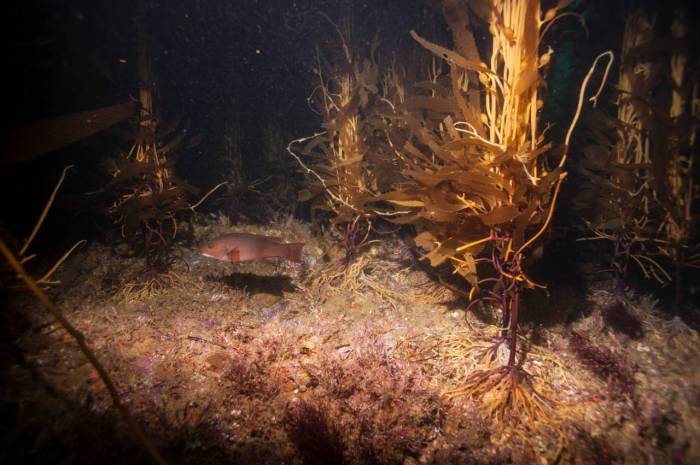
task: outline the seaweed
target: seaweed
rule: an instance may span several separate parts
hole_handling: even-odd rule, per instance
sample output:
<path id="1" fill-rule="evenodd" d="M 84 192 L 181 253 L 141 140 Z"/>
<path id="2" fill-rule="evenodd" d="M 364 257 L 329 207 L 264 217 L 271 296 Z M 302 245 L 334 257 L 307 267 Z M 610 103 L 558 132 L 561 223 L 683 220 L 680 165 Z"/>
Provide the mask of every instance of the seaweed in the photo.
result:
<path id="1" fill-rule="evenodd" d="M 294 398 L 289 404 L 283 420 L 287 434 L 296 447 L 304 465 L 342 465 L 347 463 L 344 457 L 345 445 L 340 431 L 330 419 L 325 408 L 321 405 L 315 405 L 300 399 Z"/>
<path id="2" fill-rule="evenodd" d="M 57 183 L 42 212 L 36 222 L 32 231 L 27 238 L 21 245 L 12 235 L 10 231 L 0 227 L 0 240 L 7 244 L 8 250 L 14 254 L 23 266 L 32 260 L 36 258 L 36 254 L 27 254 L 32 243 L 41 229 L 69 169 L 72 169 L 72 164 L 63 169 L 62 173 Z M 56 272 L 67 258 L 79 247 L 85 244 L 87 240 L 79 240 L 66 252 L 40 277 L 35 279 L 37 284 L 44 287 L 52 285 L 61 284 L 59 280 L 50 279 Z M 10 267 L 4 263 L 0 265 L 0 290 L 7 288 L 15 287 L 18 281 L 17 277 Z"/>
<path id="3" fill-rule="evenodd" d="M 671 278 L 657 258 L 660 254 L 655 232 L 657 226 L 653 218 L 659 214 L 655 210 L 654 193 L 650 181 L 652 163 L 649 132 L 645 128 L 637 100 L 642 78 L 631 63 L 636 47 L 649 41 L 653 33 L 653 27 L 646 15 L 634 14 L 627 18 L 622 46 L 621 61 L 616 94 L 617 115 L 613 117 L 600 110 L 588 113 L 584 118 L 587 138 L 590 142 L 583 149 L 583 158 L 577 170 L 583 181 L 582 186 L 574 202 L 575 207 L 582 213 L 590 230 L 594 233 L 593 237 L 581 240 L 607 240 L 612 242 L 611 268 L 614 272 L 621 294 L 629 272 L 630 264 L 637 264 L 646 277 L 652 277 L 661 283 L 668 282 Z"/>
<path id="4" fill-rule="evenodd" d="M 148 269 L 167 269 L 168 259 L 168 249 L 178 232 L 178 215 L 184 211 L 192 211 L 222 184 L 217 185 L 193 205 L 188 201 L 188 197 L 198 193 L 198 189 L 177 177 L 175 173 L 175 163 L 178 152 L 196 143 L 196 138 L 187 138 L 185 130 L 178 131 L 179 121 L 175 122 L 168 127 L 163 127 L 162 121 L 157 116 L 157 80 L 151 55 L 152 41 L 147 29 L 143 10 L 137 17 L 138 43 L 139 100 L 142 107 L 134 124 L 130 149 L 119 156 L 112 165 L 111 178 L 102 188 L 113 200 L 108 210 L 123 237 L 132 249 L 145 255 Z"/>
<path id="5" fill-rule="evenodd" d="M 599 345 L 595 345 L 589 338 L 582 334 L 572 331 L 569 338 L 569 346 L 578 359 L 589 369 L 599 377 L 607 382 L 610 393 L 615 397 L 629 397 L 633 396 L 636 383 L 630 369 L 624 363 L 621 358 L 609 350 Z"/>
<path id="6" fill-rule="evenodd" d="M 663 285 L 675 280 L 677 310 L 680 310 L 684 290 L 683 268 L 698 266 L 697 220 L 694 214 L 700 194 L 693 170 L 698 123 L 698 73 L 690 69 L 688 63 L 697 61 L 697 49 L 689 44 L 696 42 L 680 11 L 675 13 L 669 24 L 656 24 L 662 22 L 641 10 L 629 14 L 626 20 L 618 82 L 615 94 L 616 115 L 612 116 L 600 111 L 587 115 L 587 134 L 593 142 L 583 148 L 584 158 L 578 171 L 585 181 L 575 203 L 576 208 L 585 216 L 588 228 L 595 234 L 588 240 L 607 240 L 613 243 L 612 268 L 620 282 L 626 281 L 631 263 L 635 264 L 646 278 L 652 278 Z M 673 273 L 666 271 L 668 262 L 676 269 Z M 669 88 L 669 92 L 660 92 L 660 88 Z"/>
<path id="7" fill-rule="evenodd" d="M 316 64 L 313 70 L 316 82 L 314 90 L 307 100 L 322 121 L 323 130 L 313 135 L 291 141 L 287 147 L 289 154 L 293 156 L 308 179 L 307 187 L 299 193 L 299 201 L 314 200 L 312 215 L 320 214 L 328 218 L 338 228 L 346 250 L 346 264 L 356 256 L 359 247 L 370 242 L 373 218 L 395 214 L 373 207 L 379 193 L 404 180 L 399 168 L 401 164 L 388 135 L 393 134 L 400 139 L 403 124 L 396 113 L 397 107 L 405 102 L 406 62 L 399 66 L 397 58 L 381 61 L 379 51 L 380 43 L 376 38 L 366 43 L 353 36 L 349 18 L 345 17 L 341 25 L 334 23 L 327 15 L 319 13 L 335 29 L 341 45 L 329 50 L 316 49 Z M 363 240 L 358 235 L 358 226 L 363 226 Z"/>
<path id="8" fill-rule="evenodd" d="M 598 56 L 581 85 L 577 109 L 568 130 L 556 164 L 545 163 L 554 146 L 538 123 L 543 75 L 553 50 L 541 51 L 542 38 L 567 2 L 561 2 L 542 15 L 539 2 L 494 0 L 487 7 L 470 9 L 458 1 L 445 0 L 442 7 L 455 42 L 454 49 L 443 47 L 411 31 L 412 39 L 433 54 L 426 79 L 411 80 L 407 67 L 419 65 L 418 61 L 382 66 L 374 55 L 378 45 L 373 43 L 365 60 L 355 56 L 346 31 L 333 23 L 343 46 L 332 65 L 318 50 L 315 72 L 319 82 L 312 97 L 324 122 L 324 132 L 290 142 L 288 150 L 311 180 L 303 199 L 323 194 L 324 203 L 314 208 L 331 212 L 333 224 L 345 224 L 346 264 L 371 234 L 358 242 L 357 226 L 361 218 L 371 226 L 370 218 L 380 218 L 398 225 L 411 225 L 418 233 L 414 243 L 427 251 L 423 257 L 434 268 L 447 264 L 469 284 L 469 300 L 492 300 L 502 307 L 502 333 L 493 345 L 493 354 L 505 342 L 511 351 L 505 366 L 474 373 L 463 388 L 449 393 L 483 399 L 487 392 L 494 391 L 488 411 L 503 420 L 519 410 L 532 420 L 547 417 L 548 406 L 534 390 L 530 377 L 520 366 L 516 350 L 522 289 L 542 289 L 546 286 L 534 282 L 523 267 L 531 247 L 541 239 L 550 224 L 562 183 L 567 175 L 564 167 L 573 130 L 578 121 L 589 82 L 600 60 L 609 59 L 599 90 L 589 99 L 596 104 L 612 60 L 611 51 Z M 474 22 L 486 17 L 492 40 L 488 57 L 482 57 L 473 35 Z M 292 147 L 304 143 L 300 155 Z M 381 170 L 393 167 L 391 177 Z M 367 141 L 376 141 L 371 151 Z"/>
<path id="9" fill-rule="evenodd" d="M 492 1 L 488 15 L 489 32 L 492 38 L 490 56 L 483 58 L 474 44 L 472 13 L 458 2 L 445 0 L 443 7 L 455 44 L 452 50 L 432 42 L 411 31 L 412 38 L 448 66 L 446 71 L 434 61 L 426 82 L 416 83 L 413 96 L 397 109 L 409 135 L 400 146 L 399 140 L 392 140 L 405 179 L 373 198 L 377 209 L 383 208 L 387 219 L 398 224 L 413 224 L 420 232 L 415 243 L 428 251 L 423 257 L 434 267 L 447 263 L 470 284 L 469 299 L 494 301 L 502 308 L 503 330 L 494 347 L 507 342 L 510 352 L 506 366 L 474 371 L 463 388 L 449 392 L 450 396 L 465 395 L 482 400 L 491 392 L 488 412 L 503 420 L 522 414 L 531 420 L 548 419 L 548 406 L 534 390 L 530 377 L 520 366 L 516 351 L 521 292 L 525 289 L 545 288 L 529 278 L 524 266 L 530 248 L 541 239 L 550 224 L 561 186 L 567 174 L 564 168 L 572 132 L 578 120 L 589 81 L 599 62 L 606 57 L 610 68 L 611 52 L 600 55 L 587 74 L 580 89 L 577 109 L 564 141 L 559 162 L 553 166 L 544 161 L 554 146 L 538 123 L 537 114 L 543 103 L 540 93 L 543 82 L 541 70 L 546 69 L 552 50 L 541 53 L 541 41 L 549 25 L 559 17 L 564 1 L 541 15 L 539 1 Z M 601 88 L 589 99 L 595 103 Z"/>
<path id="10" fill-rule="evenodd" d="M 138 122 L 134 138 L 134 143 L 128 152 L 115 161 L 111 179 L 103 188 L 115 199 L 109 210 L 122 235 L 133 249 L 144 252 L 150 260 L 156 255 L 159 248 L 166 248 L 175 237 L 178 231 L 177 214 L 192 207 L 187 199 L 188 195 L 197 193 L 197 189 L 176 177 L 174 173 L 175 157 L 168 157 L 169 151 L 175 148 L 177 144 L 164 144 L 159 141 L 156 122 L 149 116 L 142 114 Z"/>
<path id="11" fill-rule="evenodd" d="M 644 332 L 640 319 L 629 311 L 621 300 L 616 300 L 603 309 L 603 317 L 606 325 L 616 331 L 624 334 L 633 339 L 642 339 Z"/>

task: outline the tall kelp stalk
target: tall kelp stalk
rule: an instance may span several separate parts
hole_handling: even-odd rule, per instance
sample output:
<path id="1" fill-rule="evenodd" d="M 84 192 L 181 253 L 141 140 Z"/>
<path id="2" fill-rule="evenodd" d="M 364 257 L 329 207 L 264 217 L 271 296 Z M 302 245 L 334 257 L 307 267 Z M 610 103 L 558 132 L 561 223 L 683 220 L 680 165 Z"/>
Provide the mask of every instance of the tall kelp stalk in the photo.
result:
<path id="1" fill-rule="evenodd" d="M 47 154 L 89 137 L 129 118 L 139 110 L 139 104 L 135 100 L 122 103 L 93 109 L 76 113 L 66 114 L 50 118 L 43 119 L 7 130 L 0 146 L 0 164 L 10 164 L 28 161 Z"/>
<path id="2" fill-rule="evenodd" d="M 402 116 L 412 135 L 401 145 L 394 143 L 407 181 L 374 198 L 378 203 L 394 203 L 395 222 L 413 224 L 423 232 L 416 238 L 417 244 L 429 250 L 426 256 L 434 267 L 446 261 L 471 284 L 470 299 L 480 293 L 482 299 L 494 301 L 503 308 L 503 324 L 500 338 L 494 342 L 488 358 L 494 361 L 501 345 L 506 342 L 510 351 L 505 365 L 474 371 L 462 388 L 448 394 L 452 396 L 465 395 L 482 400 L 487 404 L 487 414 L 502 420 L 518 412 L 533 422 L 546 418 L 548 406 L 517 361 L 518 322 L 521 310 L 520 299 L 523 288 L 543 288 L 528 277 L 524 265 L 527 253 L 543 234 L 550 223 L 561 184 L 566 175 L 564 169 L 569 141 L 582 106 L 586 86 L 598 61 L 611 53 L 600 55 L 586 77 L 580 91 L 577 111 L 567 133 L 558 162 L 549 167 L 544 157 L 552 148 L 537 120 L 538 110 L 542 107 L 540 71 L 548 64 L 552 50 L 541 53 L 541 40 L 549 25 L 557 19 L 564 2 L 542 15 L 539 2 L 520 0 L 492 0 L 487 8 L 475 10 L 488 25 L 492 40 L 489 58 L 482 60 L 473 35 L 473 22 L 478 19 L 458 0 L 444 0 L 444 13 L 454 37 L 454 51 L 433 43 L 412 32 L 414 39 L 449 65 L 449 74 L 431 73 L 430 79 L 415 84 L 415 95 L 406 98 Z"/>
<path id="3" fill-rule="evenodd" d="M 277 216 L 291 213 L 296 205 L 293 200 L 296 195 L 295 186 L 289 172 L 295 168 L 295 163 L 287 154 L 285 148 L 290 138 L 278 122 L 281 118 L 272 118 L 269 122 L 261 123 L 260 132 L 261 157 L 252 165 L 244 162 L 243 155 L 244 150 L 243 145 L 244 128 L 241 110 L 237 109 L 237 101 L 233 106 L 223 124 L 223 135 L 220 146 L 216 152 L 217 170 L 220 174 L 225 186 L 216 201 L 219 212 L 219 221 L 228 224 L 232 222 L 250 222 L 263 224 L 268 223 Z"/>
<path id="4" fill-rule="evenodd" d="M 367 204 L 385 183 L 398 178 L 394 155 L 386 136 L 392 129 L 395 108 L 404 97 L 399 68 L 395 63 L 382 69 L 379 62 L 377 40 L 372 41 L 369 47 L 353 47 L 350 19 L 346 17 L 345 24 L 341 27 L 322 14 L 337 32 L 340 42 L 335 51 L 325 53 L 318 47 L 316 51 L 316 86 L 308 100 L 313 109 L 320 117 L 325 130 L 312 136 L 292 141 L 287 148 L 311 180 L 309 187 L 300 193 L 299 200 L 321 199 L 313 208 L 315 212 L 324 211 L 331 213 L 331 221 L 339 230 L 346 248 L 345 263 L 349 264 L 363 245 L 367 244 L 373 217 L 383 213 L 373 211 Z M 297 144 L 304 144 L 298 154 L 295 150 Z"/>
<path id="5" fill-rule="evenodd" d="M 139 95 L 142 107 L 134 132 L 133 143 L 129 150 L 116 160 L 111 174 L 113 178 L 104 188 L 117 197 L 110 209 L 121 230 L 121 234 L 133 248 L 144 252 L 149 261 L 157 255 L 157 251 L 166 248 L 177 232 L 176 213 L 187 208 L 189 204 L 186 197 L 188 193 L 194 193 L 195 189 L 182 182 L 176 182 L 174 174 L 174 158 L 169 156 L 174 148 L 182 141 L 182 137 L 176 137 L 173 143 L 163 145 L 159 122 L 154 113 L 151 88 L 153 81 L 150 72 L 150 59 L 141 52 L 140 63 L 141 84 Z"/>
<path id="6" fill-rule="evenodd" d="M 247 195 L 250 191 L 252 183 L 247 178 L 243 163 L 242 152 L 242 136 L 241 117 L 239 112 L 234 111 L 224 122 L 222 142 L 218 154 L 218 159 L 225 184 L 224 190 L 216 201 L 225 216 L 220 218 L 220 221 L 228 222 L 232 221 L 236 222 L 245 217 L 246 211 L 244 205 L 251 200 Z"/>
<path id="7" fill-rule="evenodd" d="M 698 235 L 697 207 L 700 196 L 700 189 L 696 183 L 697 171 L 694 160 L 698 155 L 697 137 L 700 126 L 700 93 L 697 44 L 699 39 L 697 29 L 691 33 L 684 14 L 678 12 L 671 26 L 670 56 L 659 51 L 659 57 L 666 61 L 670 74 L 661 74 L 670 80 L 671 95 L 670 102 L 657 94 L 653 95 L 647 110 L 651 109 L 651 120 L 646 122 L 651 135 L 653 147 L 652 162 L 654 192 L 663 213 L 661 224 L 662 238 L 670 244 L 663 250 L 674 261 L 676 294 L 675 304 L 677 312 L 681 312 L 684 292 L 683 268 L 688 267 L 700 268 L 700 243 Z"/>
<path id="8" fill-rule="evenodd" d="M 629 15 L 626 22 L 616 103 L 618 110 L 616 119 L 597 112 L 588 117 L 588 127 L 595 143 L 584 149 L 586 158 L 581 171 L 591 182 L 577 203 L 583 209 L 597 209 L 597 217 L 590 221 L 596 239 L 609 239 L 614 243 L 613 267 L 623 279 L 631 262 L 636 263 L 646 277 L 652 277 L 663 284 L 675 280 L 677 312 L 681 310 L 684 291 L 683 268 L 700 266 L 696 211 L 700 191 L 695 181 L 694 162 L 700 105 L 698 94 L 698 71 L 688 64 L 697 62 L 697 53 L 682 15 L 678 14 L 667 28 L 667 38 L 658 36 L 664 29 L 652 16 L 640 11 Z M 669 259 L 675 269 L 673 276 L 664 269 L 663 260 Z M 606 200 L 596 203 L 595 198 Z M 670 89 L 662 93 L 658 89 Z"/>
<path id="9" fill-rule="evenodd" d="M 190 195 L 197 193 L 198 189 L 177 178 L 174 171 L 177 151 L 185 148 L 186 136 L 184 130 L 177 133 L 178 125 L 174 124 L 169 128 L 161 128 L 154 95 L 158 88 L 151 53 L 152 44 L 142 12 L 137 23 L 139 34 L 138 66 L 139 72 L 139 98 L 141 109 L 135 128 L 131 148 L 114 162 L 111 172 L 112 179 L 103 189 L 116 198 L 109 210 L 127 242 L 136 250 L 144 253 L 148 268 L 161 268 L 165 265 L 167 248 L 175 238 L 178 231 L 177 213 L 194 208 L 187 199 Z"/>
<path id="10" fill-rule="evenodd" d="M 653 25 L 647 16 L 640 12 L 627 17 L 623 39 L 616 99 L 617 113 L 616 117 L 609 116 L 601 110 L 590 111 L 584 116 L 587 140 L 592 141 L 583 148 L 583 158 L 577 167 L 582 179 L 574 204 L 595 236 L 582 240 L 609 240 L 613 246 L 611 265 L 616 276 L 618 297 L 622 299 L 630 264 L 636 264 L 646 277 L 653 278 L 662 284 L 671 280 L 669 275 L 658 260 L 662 246 L 658 233 L 659 208 L 654 199 L 654 192 L 650 180 L 652 171 L 650 133 L 644 126 L 639 106 L 635 101 L 639 98 L 640 82 L 651 69 L 651 62 L 641 61 L 634 51 L 641 45 L 649 42 L 653 36 Z"/>

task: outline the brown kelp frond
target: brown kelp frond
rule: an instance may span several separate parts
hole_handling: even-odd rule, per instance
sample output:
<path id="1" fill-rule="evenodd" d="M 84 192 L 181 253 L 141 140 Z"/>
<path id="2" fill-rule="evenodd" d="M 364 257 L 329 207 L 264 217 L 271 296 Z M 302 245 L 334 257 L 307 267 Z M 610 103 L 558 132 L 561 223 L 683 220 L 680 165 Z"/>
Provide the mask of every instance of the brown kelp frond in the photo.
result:
<path id="1" fill-rule="evenodd" d="M 65 178 L 65 176 L 68 170 L 74 166 L 70 165 L 64 168 L 60 177 L 55 187 L 35 225 L 31 233 L 19 250 L 18 255 L 22 262 L 26 261 L 26 259 L 22 258 L 38 233 L 55 199 L 57 193 Z"/>
<path id="2" fill-rule="evenodd" d="M 337 25 L 324 15 L 337 31 L 341 46 L 331 50 L 316 49 L 316 64 L 313 70 L 316 80 L 316 87 L 308 99 L 309 104 L 321 118 L 324 130 L 313 135 L 290 142 L 287 149 L 308 179 L 307 187 L 299 193 L 299 201 L 313 200 L 312 216 L 329 220 L 344 250 L 342 261 L 331 263 L 312 282 L 315 289 L 330 285 L 338 290 L 368 289 L 377 293 L 395 308 L 399 296 L 385 286 L 374 271 L 364 269 L 369 263 L 362 255 L 376 240 L 373 225 L 376 217 L 396 215 L 395 211 L 372 203 L 379 193 L 404 180 L 390 138 L 392 134 L 400 139 L 402 123 L 397 114 L 397 108 L 405 102 L 405 71 L 395 58 L 388 61 L 381 61 L 376 40 L 364 45 L 352 36 L 349 24 Z"/>
<path id="3" fill-rule="evenodd" d="M 661 239 L 669 245 L 662 247 L 662 252 L 671 258 L 675 266 L 676 310 L 681 311 L 684 288 L 683 268 L 687 266 L 697 266 L 697 251 L 700 246 L 700 237 L 698 233 L 697 207 L 700 200 L 700 188 L 697 184 L 697 171 L 694 167 L 694 160 L 697 156 L 697 138 L 700 127 L 700 82 L 697 71 L 692 69 L 690 63 L 698 63 L 698 50 L 694 45 L 698 40 L 698 30 L 690 28 L 682 11 L 678 11 L 670 27 L 671 42 L 670 55 L 663 55 L 663 63 L 670 76 L 671 100 L 663 100 L 658 94 L 653 94 L 653 121 L 647 123 L 651 132 L 653 147 L 652 164 L 654 172 L 653 187 L 663 215 L 659 227 L 662 232 Z"/>
<path id="4" fill-rule="evenodd" d="M 61 175 L 30 234 L 21 246 L 18 245 L 18 250 L 14 251 L 18 259 L 23 266 L 28 262 L 35 258 L 36 254 L 27 255 L 28 249 L 42 227 L 43 223 L 51 208 L 58 192 L 65 178 L 66 173 L 73 165 L 69 165 L 64 168 Z M 50 279 L 69 256 L 79 247 L 85 244 L 86 240 L 81 240 L 77 242 L 54 263 L 40 278 L 36 279 L 36 283 L 40 285 L 45 286 L 60 284 L 60 281 Z M 4 268 L 0 268 L 0 272 L 4 274 L 7 270 Z M 8 279 L 8 281 L 15 281 L 15 279 Z"/>
<path id="5" fill-rule="evenodd" d="M 324 122 L 324 132 L 292 142 L 288 148 L 313 183 L 304 198 L 323 193 L 324 204 L 315 208 L 330 210 L 333 223 L 355 224 L 375 215 L 399 225 L 412 225 L 418 233 L 414 243 L 425 251 L 423 258 L 435 267 L 448 265 L 470 285 L 469 297 L 500 306 L 503 320 L 492 340 L 470 340 L 456 350 L 469 352 L 474 365 L 450 395 L 465 395 L 482 402 L 489 416 L 505 424 L 506 417 L 549 426 L 552 436 L 558 436 L 553 404 L 548 401 L 551 390 L 538 381 L 540 375 L 528 375 L 516 354 L 521 291 L 545 287 L 530 278 L 524 264 L 533 245 L 540 241 L 551 223 L 561 186 L 567 174 L 564 167 L 573 130 L 579 120 L 586 98 L 595 105 L 613 61 L 610 51 L 598 56 L 580 86 L 577 107 L 555 164 L 545 162 L 553 147 L 538 121 L 544 72 L 553 52 L 540 47 L 544 29 L 561 14 L 565 1 L 543 14 L 538 1 L 491 0 L 486 8 L 477 8 L 488 25 L 491 38 L 488 57 L 482 57 L 473 35 L 471 10 L 455 0 L 443 0 L 443 9 L 454 40 L 454 47 L 441 46 L 412 30 L 413 39 L 432 54 L 432 65 L 415 82 L 399 72 L 375 72 L 378 61 L 356 59 L 341 32 L 344 53 L 332 64 L 317 57 L 318 86 L 312 97 Z M 379 153 L 401 174 L 384 181 L 371 170 L 381 165 L 374 153 Z M 607 67 L 597 89 L 591 93 L 588 85 L 602 64 Z M 378 151 L 368 150 L 364 143 L 379 134 L 385 139 Z M 359 276 L 350 264 L 343 275 L 328 272 L 322 279 Z"/>
<path id="6" fill-rule="evenodd" d="M 76 113 L 68 114 L 46 119 L 38 120 L 26 125 L 10 128 L 5 134 L 2 144 L 2 156 L 0 160 L 0 164 L 9 164 L 29 161 L 91 136 L 129 118 L 139 110 L 139 102 L 131 100 L 126 102 Z"/>
<path id="7" fill-rule="evenodd" d="M 636 263 L 646 276 L 665 282 L 670 277 L 654 257 L 658 255 L 658 244 L 653 240 L 655 227 L 650 219 L 654 214 L 653 193 L 650 182 L 651 158 L 649 132 L 644 128 L 635 93 L 638 88 L 641 73 L 629 63 L 634 48 L 649 41 L 653 32 L 646 16 L 636 14 L 628 19 L 623 40 L 621 64 L 618 80 L 617 115 L 613 118 L 600 111 L 589 113 L 586 117 L 587 136 L 594 142 L 583 148 L 584 157 L 578 171 L 586 180 L 575 204 L 582 211 L 588 210 L 589 226 L 594 235 L 591 239 L 612 241 L 614 248 L 612 266 L 620 278 L 627 274 L 630 263 Z M 650 63 L 640 67 L 647 70 Z"/>
<path id="8" fill-rule="evenodd" d="M 57 260 L 51 268 L 41 277 L 37 280 L 37 284 L 44 285 L 49 285 L 60 284 L 61 281 L 50 279 L 53 275 L 60 267 L 67 258 L 79 247 L 87 243 L 84 239 L 77 242 Z"/>
<path id="9" fill-rule="evenodd" d="M 138 44 L 139 99 L 141 110 L 135 123 L 129 149 L 121 154 L 112 164 L 110 175 L 111 179 L 103 188 L 113 200 L 108 212 L 130 246 L 145 255 L 149 268 L 156 261 L 162 261 L 166 251 L 179 232 L 178 215 L 187 210 L 192 211 L 214 191 L 219 185 L 205 194 L 198 202 L 191 204 L 187 198 L 197 193 L 198 189 L 177 177 L 175 173 L 175 162 L 179 152 L 197 143 L 196 138 L 189 138 L 185 130 L 178 130 L 180 126 L 177 120 L 167 128 L 158 117 L 157 96 L 158 80 L 153 66 L 152 43 L 141 13 L 137 18 Z"/>
<path id="10" fill-rule="evenodd" d="M 393 190 L 376 196 L 373 201 L 392 207 L 394 214 L 389 220 L 400 224 L 411 223 L 423 230 L 416 242 L 429 251 L 426 257 L 434 266 L 449 260 L 455 265 L 455 270 L 477 288 L 475 257 L 491 249 L 499 240 L 504 241 L 502 259 L 507 261 L 530 246 L 547 227 L 564 173 L 561 166 L 548 170 L 542 160 L 551 147 L 537 126 L 536 115 L 542 103 L 538 96 L 540 81 L 539 70 L 549 61 L 549 53 L 539 56 L 539 28 L 556 17 L 556 10 L 547 13 L 546 20 L 539 19 L 539 4 L 535 2 L 493 2 L 489 23 L 494 45 L 490 60 L 482 61 L 468 27 L 469 20 L 455 14 L 458 8 L 455 2 L 445 2 L 446 14 L 455 33 L 455 52 L 411 33 L 419 43 L 449 64 L 449 72 L 433 65 L 427 80 L 416 84 L 416 95 L 408 98 L 400 110 L 411 135 L 397 152 L 407 179 Z M 529 282 L 519 272 L 518 280 Z M 535 231 L 528 239 L 526 231 Z"/>
<path id="11" fill-rule="evenodd" d="M 139 243 L 148 254 L 153 249 L 167 246 L 174 238 L 178 231 L 177 214 L 192 207 L 186 197 L 199 191 L 185 182 L 177 179 L 174 173 L 174 157 L 168 157 L 162 147 L 168 147 L 171 153 L 179 145 L 175 139 L 175 144 L 165 144 L 159 141 L 156 121 L 149 116 L 142 115 L 138 123 L 133 145 L 128 152 L 115 161 L 111 180 L 104 188 L 116 198 L 109 211 L 120 228 L 122 234 L 132 246 L 137 247 Z"/>

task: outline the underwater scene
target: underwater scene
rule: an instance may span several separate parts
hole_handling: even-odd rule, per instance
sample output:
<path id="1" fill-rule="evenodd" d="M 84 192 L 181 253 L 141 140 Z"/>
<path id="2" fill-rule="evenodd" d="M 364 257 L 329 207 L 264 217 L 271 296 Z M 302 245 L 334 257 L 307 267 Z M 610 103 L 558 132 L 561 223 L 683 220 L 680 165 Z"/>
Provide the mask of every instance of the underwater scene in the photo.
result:
<path id="1" fill-rule="evenodd" d="M 691 0 L 186 0 L 62 1 L 32 0 L 6 7 L 4 28 L 6 97 L 0 156 L 0 455 L 1 464 L 526 465 L 700 464 L 700 27 L 700 5 Z"/>

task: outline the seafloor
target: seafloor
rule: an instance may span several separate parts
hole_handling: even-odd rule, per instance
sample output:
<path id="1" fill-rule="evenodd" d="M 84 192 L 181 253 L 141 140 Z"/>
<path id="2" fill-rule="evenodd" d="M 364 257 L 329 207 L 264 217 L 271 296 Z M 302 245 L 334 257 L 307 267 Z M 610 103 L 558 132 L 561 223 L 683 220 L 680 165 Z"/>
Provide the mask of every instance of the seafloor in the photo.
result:
<path id="1" fill-rule="evenodd" d="M 312 233 L 308 225 L 289 219 L 265 228 L 227 225 L 225 221 L 195 227 L 197 240 L 231 230 L 261 233 L 306 243 L 304 267 L 270 263 L 227 264 L 200 257 L 193 247 L 176 246 L 172 270 L 166 275 L 144 275 L 144 263 L 121 249 L 93 244 L 72 256 L 57 276 L 63 283 L 49 290 L 53 299 L 84 336 L 112 377 L 123 400 L 151 440 L 172 464 L 689 464 L 700 463 L 700 337 L 678 318 L 669 318 L 650 296 L 629 291 L 620 313 L 633 323 L 614 325 L 605 311 L 615 299 L 609 281 L 589 279 L 577 289 L 552 289 L 552 297 L 527 301 L 524 311 L 549 316 L 546 325 L 536 319 L 524 323 L 519 358 L 528 378 L 526 408 L 493 411 L 499 392 L 468 399 L 460 390 L 471 372 L 505 363 L 505 346 L 495 346 L 497 310 L 482 306 L 467 307 L 457 294 L 434 282 L 406 253 L 399 240 L 389 239 L 371 245 L 347 267 L 342 252 L 332 240 Z M 22 315 L 21 336 L 8 345 L 3 363 L 1 463 L 31 464 L 148 463 L 147 459 L 114 409 L 104 386 L 73 340 L 29 294 L 17 293 L 10 304 L 12 315 Z"/>

